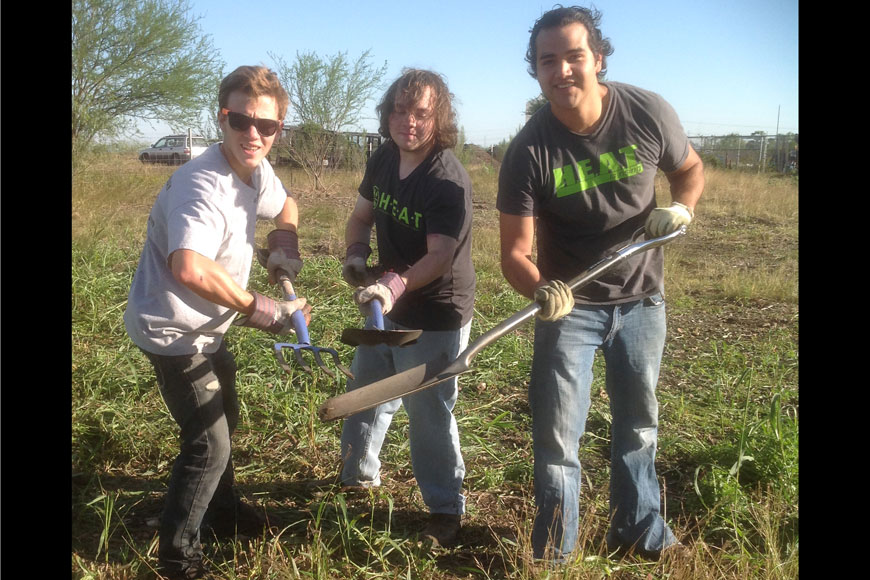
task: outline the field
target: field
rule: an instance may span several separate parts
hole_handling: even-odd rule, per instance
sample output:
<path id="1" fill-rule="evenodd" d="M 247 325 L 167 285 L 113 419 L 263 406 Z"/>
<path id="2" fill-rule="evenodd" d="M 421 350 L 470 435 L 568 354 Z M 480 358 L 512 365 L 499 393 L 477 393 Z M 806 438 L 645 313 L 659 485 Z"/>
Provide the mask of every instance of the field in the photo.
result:
<path id="1" fill-rule="evenodd" d="M 534 513 L 530 429 L 526 391 L 531 357 L 531 323 L 484 349 L 461 380 L 457 415 L 466 466 L 467 511 L 460 546 L 427 555 L 413 538 L 425 520 L 425 510 L 409 465 L 406 414 L 398 412 L 381 455 L 383 486 L 369 493 L 344 494 L 336 484 L 340 422 L 320 423 L 315 410 L 325 398 L 343 391 L 345 382 L 322 373 L 283 372 L 271 354 L 275 338 L 251 329 L 234 327 L 226 338 L 237 359 L 242 416 L 233 442 L 237 481 L 246 501 L 265 507 L 282 520 L 281 534 L 247 541 L 208 542 L 205 554 L 226 579 L 373 579 L 798 578 L 798 178 L 707 169 L 707 185 L 688 235 L 665 248 L 668 338 L 659 385 L 660 434 L 657 464 L 666 519 L 689 549 L 688 553 L 654 562 L 609 557 L 605 545 L 609 466 L 609 413 L 600 360 L 596 364 L 593 404 L 582 443 L 581 539 L 576 559 L 559 570 L 545 571 L 530 557 L 530 522 Z M 132 154 L 102 155 L 76 166 L 72 194 L 71 574 L 76 579 L 153 579 L 157 544 L 156 521 L 177 447 L 177 429 L 161 400 L 150 365 L 124 334 L 122 315 L 144 237 L 147 213 L 172 168 L 141 166 Z M 312 342 L 334 348 L 348 366 L 354 351 L 338 340 L 343 328 L 361 326 L 361 318 L 340 275 L 344 224 L 357 194 L 358 174 L 328 174 L 326 191 L 314 192 L 304 175 L 280 169 L 281 178 L 299 196 L 301 250 L 306 263 L 296 287 L 313 305 Z M 477 163 L 469 168 L 474 184 L 474 261 L 479 281 L 471 340 L 528 304 L 503 280 L 498 267 L 498 231 L 495 198 L 497 168 Z M 278 297 L 261 267 L 253 265 L 251 288 Z M 667 187 L 660 175 L 657 190 L 665 202 Z M 269 228 L 264 223 L 257 239 L 262 242 Z"/>

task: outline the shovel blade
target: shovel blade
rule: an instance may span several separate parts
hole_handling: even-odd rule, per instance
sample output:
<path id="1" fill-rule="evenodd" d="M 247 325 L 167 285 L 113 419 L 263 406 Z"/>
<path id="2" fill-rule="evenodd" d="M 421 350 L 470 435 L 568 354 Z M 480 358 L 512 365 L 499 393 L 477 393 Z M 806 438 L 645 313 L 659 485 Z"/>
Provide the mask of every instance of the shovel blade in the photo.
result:
<path id="1" fill-rule="evenodd" d="M 392 330 L 364 329 L 346 328 L 342 333 L 340 339 L 342 343 L 352 346 L 366 345 L 367 346 L 382 344 L 388 346 L 405 346 L 414 344 L 422 333 L 422 330 Z"/>
<path id="2" fill-rule="evenodd" d="M 433 386 L 470 370 L 468 365 L 462 360 L 450 361 L 445 353 L 426 363 L 331 398 L 324 402 L 318 410 L 318 416 L 322 421 L 327 422 L 343 418 Z"/>

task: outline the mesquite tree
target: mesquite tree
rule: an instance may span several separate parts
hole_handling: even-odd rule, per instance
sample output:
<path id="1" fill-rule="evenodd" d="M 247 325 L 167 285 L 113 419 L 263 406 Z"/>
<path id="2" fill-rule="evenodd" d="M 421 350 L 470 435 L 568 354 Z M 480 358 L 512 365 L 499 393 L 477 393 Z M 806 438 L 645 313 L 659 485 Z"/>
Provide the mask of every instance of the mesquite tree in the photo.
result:
<path id="1" fill-rule="evenodd" d="M 269 54 L 276 64 L 275 70 L 289 96 L 292 119 L 299 127 L 287 151 L 292 159 L 301 165 L 314 181 L 315 189 L 321 189 L 321 178 L 324 167 L 339 145 L 338 139 L 341 132 L 353 127 L 360 121 L 363 107 L 381 86 L 381 81 L 386 71 L 387 63 L 376 69 L 370 62 L 370 51 L 366 50 L 356 61 L 351 62 L 347 57 L 347 52 L 340 52 L 332 56 L 323 58 L 312 52 L 297 53 L 295 61 L 289 64 L 279 55 Z"/>
<path id="2" fill-rule="evenodd" d="M 197 124 L 203 110 L 210 106 L 218 90 L 223 66 L 209 36 L 200 33 L 197 18 L 192 16 L 186 0 L 72 0 L 72 136 L 73 156 L 90 146 L 97 136 L 110 138 L 134 130 L 136 119 L 161 121 L 179 129 Z"/>

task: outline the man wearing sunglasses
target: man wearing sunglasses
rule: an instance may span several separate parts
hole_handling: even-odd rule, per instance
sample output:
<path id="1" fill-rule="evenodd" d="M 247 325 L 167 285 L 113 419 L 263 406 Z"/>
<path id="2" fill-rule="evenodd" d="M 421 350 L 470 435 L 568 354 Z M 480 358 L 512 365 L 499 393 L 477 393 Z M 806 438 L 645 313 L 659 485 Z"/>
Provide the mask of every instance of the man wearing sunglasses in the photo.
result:
<path id="1" fill-rule="evenodd" d="M 471 261 L 472 188 L 469 176 L 452 152 L 458 132 L 451 102 L 452 96 L 440 75 L 429 71 L 407 70 L 390 86 L 377 109 L 380 119 L 379 133 L 389 139 L 372 155 L 363 178 L 355 206 L 346 227 L 347 250 L 342 277 L 357 290 L 353 296 L 365 315 L 370 312 L 369 302 L 376 298 L 382 306 L 385 330 L 423 329 L 415 345 L 401 346 L 358 346 L 351 368 L 356 378 L 347 383 L 350 390 L 427 362 L 443 353 L 452 361 L 468 344 L 476 276 Z M 403 404 L 409 418 L 411 465 L 423 498 L 431 514 L 422 536 L 423 541 L 435 547 L 456 542 L 464 507 L 462 488 L 465 471 L 453 410 L 458 392 L 456 379 L 345 419 L 341 439 L 342 483 L 350 488 L 380 486 L 379 453 L 394 412 Z M 369 244 L 373 226 L 376 230 L 379 263 L 388 272 L 374 281 L 367 275 L 366 262 L 372 251 Z"/>
<path id="2" fill-rule="evenodd" d="M 281 335 L 291 331 L 291 315 L 300 308 L 308 320 L 310 307 L 303 298 L 281 302 L 246 289 L 255 250 L 255 228 L 258 219 L 274 220 L 275 228 L 267 237 L 269 279 L 275 283 L 277 268 L 287 272 L 293 280 L 302 267 L 297 240 L 298 205 L 265 160 L 287 111 L 288 97 L 274 73 L 260 66 L 241 66 L 223 79 L 219 91 L 219 123 L 225 139 L 174 172 L 161 190 L 149 216 L 144 248 L 133 280 L 124 317 L 128 334 L 153 365 L 162 397 L 181 431 L 181 450 L 173 466 L 160 524 L 158 557 L 162 576 L 169 578 L 208 578 L 199 531 L 220 536 L 261 535 L 267 522 L 261 511 L 241 502 L 234 487 L 231 439 L 239 418 L 239 402 L 235 386 L 236 364 L 223 336 L 239 312 L 241 325 Z"/>

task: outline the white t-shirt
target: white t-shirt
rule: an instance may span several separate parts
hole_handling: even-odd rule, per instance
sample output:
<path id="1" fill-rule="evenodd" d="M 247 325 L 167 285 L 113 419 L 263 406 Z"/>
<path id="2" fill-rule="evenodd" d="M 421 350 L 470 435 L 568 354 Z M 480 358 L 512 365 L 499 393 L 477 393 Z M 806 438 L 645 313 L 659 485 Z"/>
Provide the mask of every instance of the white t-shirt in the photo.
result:
<path id="1" fill-rule="evenodd" d="M 200 297 L 173 277 L 167 258 L 178 249 L 192 250 L 220 264 L 240 287 L 247 288 L 255 246 L 255 230 L 257 219 L 273 219 L 282 211 L 288 193 L 265 159 L 254 172 L 252 179 L 253 187 L 246 185 L 232 169 L 217 144 L 213 144 L 201 155 L 175 171 L 160 191 L 148 219 L 146 240 L 132 284 L 124 317 L 127 333 L 136 345 L 149 352 L 166 355 L 181 355 L 216 351 L 236 312 Z"/>

